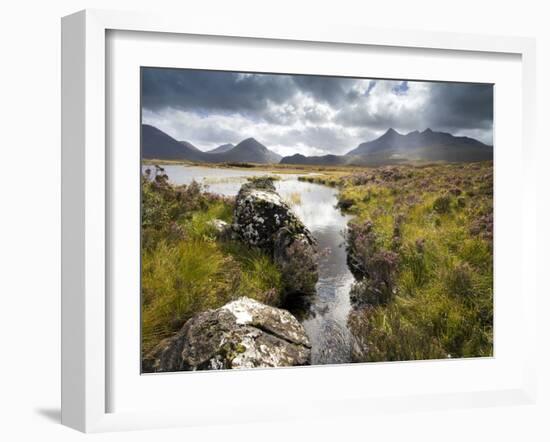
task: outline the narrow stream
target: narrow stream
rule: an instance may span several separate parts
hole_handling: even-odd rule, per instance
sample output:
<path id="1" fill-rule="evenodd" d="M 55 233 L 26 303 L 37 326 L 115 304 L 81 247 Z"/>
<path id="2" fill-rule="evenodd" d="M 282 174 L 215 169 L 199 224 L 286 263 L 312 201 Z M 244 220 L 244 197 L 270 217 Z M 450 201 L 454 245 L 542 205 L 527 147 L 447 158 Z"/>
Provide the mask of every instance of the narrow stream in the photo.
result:
<path id="1" fill-rule="evenodd" d="M 321 254 L 319 265 L 319 278 L 316 295 L 305 303 L 287 307 L 301 321 L 312 344 L 312 364 L 333 364 L 350 362 L 350 337 L 347 325 L 347 319 L 350 309 L 349 291 L 354 279 L 347 266 L 343 235 L 345 231 L 349 217 L 342 214 L 336 207 L 337 199 L 336 190 L 326 186 L 298 181 L 298 175 L 280 174 L 281 179 L 275 182 L 278 193 L 289 203 L 296 214 L 310 230 L 317 240 Z M 262 174 L 258 171 L 186 166 L 180 165 L 163 166 L 171 182 L 175 184 L 189 184 L 193 179 L 206 186 L 208 191 L 224 195 L 235 196 L 247 177 Z"/>

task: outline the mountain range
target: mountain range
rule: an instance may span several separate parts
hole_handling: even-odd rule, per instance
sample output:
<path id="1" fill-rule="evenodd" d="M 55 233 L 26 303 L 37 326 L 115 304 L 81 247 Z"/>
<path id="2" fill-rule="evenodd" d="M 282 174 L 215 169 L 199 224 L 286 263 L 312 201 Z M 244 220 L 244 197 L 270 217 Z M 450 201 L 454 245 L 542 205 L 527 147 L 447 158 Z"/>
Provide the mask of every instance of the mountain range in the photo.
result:
<path id="1" fill-rule="evenodd" d="M 281 163 L 288 164 L 333 165 L 378 165 L 417 162 L 472 162 L 493 159 L 493 147 L 485 144 L 475 139 L 463 136 L 456 136 L 443 132 L 438 132 L 427 129 L 421 132 L 415 131 L 402 135 L 391 127 L 380 137 L 370 141 L 362 143 L 344 155 L 331 155 L 307 157 L 299 154 L 282 158 Z"/>
<path id="2" fill-rule="evenodd" d="M 429 128 L 421 132 L 415 131 L 403 135 L 391 128 L 377 139 L 363 143 L 347 153 L 346 156 L 363 159 L 367 159 L 372 162 L 430 161 L 467 162 L 492 159 L 493 153 L 493 148 L 475 139 L 463 136 L 455 136 L 449 133 L 433 131 Z"/>
<path id="3" fill-rule="evenodd" d="M 449 133 L 433 131 L 429 129 L 402 134 L 391 128 L 378 138 L 361 144 L 344 155 L 307 156 L 296 154 L 283 158 L 253 138 L 248 138 L 235 145 L 226 143 L 207 152 L 202 151 L 187 141 L 178 141 L 155 127 L 142 124 L 142 157 L 146 159 L 175 160 L 184 160 L 215 163 L 228 162 L 274 163 L 308 165 L 373 165 L 395 164 L 411 162 L 472 162 L 493 159 L 493 147 L 485 144 L 475 139 L 463 136 L 455 136 Z"/>
<path id="4" fill-rule="evenodd" d="M 235 146 L 231 144 L 226 144 L 218 147 L 208 152 L 203 152 L 187 141 L 178 141 L 172 137 L 155 127 L 150 125 L 142 124 L 141 142 L 142 150 L 142 158 L 147 159 L 172 160 L 183 160 L 214 163 L 229 162 L 279 163 L 281 156 L 270 150 L 253 138 L 248 138 L 242 141 Z"/>

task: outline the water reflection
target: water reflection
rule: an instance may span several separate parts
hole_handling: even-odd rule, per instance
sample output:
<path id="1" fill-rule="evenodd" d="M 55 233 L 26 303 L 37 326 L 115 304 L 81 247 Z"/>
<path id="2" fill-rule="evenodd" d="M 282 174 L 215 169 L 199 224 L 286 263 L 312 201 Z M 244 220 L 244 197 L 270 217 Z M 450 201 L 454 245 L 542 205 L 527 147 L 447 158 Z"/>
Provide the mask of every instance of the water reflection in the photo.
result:
<path id="1" fill-rule="evenodd" d="M 353 280 L 346 263 L 346 254 L 343 246 L 345 229 L 349 218 L 335 208 L 337 200 L 335 190 L 325 186 L 298 181 L 298 175 L 286 174 L 277 174 L 280 178 L 275 184 L 278 192 L 290 205 L 318 241 L 319 248 L 322 252 L 319 265 L 319 280 L 317 284 L 316 296 L 292 300 L 287 308 L 296 315 L 303 325 L 312 343 L 312 364 L 329 364 L 350 362 L 350 337 L 347 325 L 347 319 L 350 309 L 349 291 Z M 170 180 L 175 184 L 188 184 L 193 180 L 205 185 L 208 191 L 229 196 L 235 196 L 247 177 L 264 175 L 257 170 L 243 170 L 201 167 L 191 167 L 180 165 L 163 166 Z"/>

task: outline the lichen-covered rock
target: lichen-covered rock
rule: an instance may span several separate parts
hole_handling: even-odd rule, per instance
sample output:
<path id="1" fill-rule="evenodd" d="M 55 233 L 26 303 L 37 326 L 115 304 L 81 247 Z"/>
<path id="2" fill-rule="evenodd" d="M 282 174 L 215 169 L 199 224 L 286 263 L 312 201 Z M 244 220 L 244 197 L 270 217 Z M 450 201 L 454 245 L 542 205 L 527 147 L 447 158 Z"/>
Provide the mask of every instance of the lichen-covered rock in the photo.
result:
<path id="1" fill-rule="evenodd" d="M 281 270 L 284 293 L 287 295 L 296 293 L 309 295 L 315 293 L 318 276 L 318 259 L 316 249 L 307 236 L 301 233 L 295 234 L 289 228 L 283 227 L 275 234 L 273 257 L 276 264 Z"/>
<path id="2" fill-rule="evenodd" d="M 191 370 L 230 369 L 264 367 L 273 367 L 306 365 L 310 364 L 311 347 L 302 325 L 288 311 L 271 307 L 246 297 L 242 297 L 218 309 L 201 313 L 190 319 L 176 335 L 161 342 L 144 360 L 143 372 L 157 372 Z"/>
<path id="3" fill-rule="evenodd" d="M 275 236 L 281 228 L 286 227 L 294 235 L 300 234 L 305 236 L 310 244 L 314 245 L 315 242 L 310 232 L 292 211 L 276 191 L 272 179 L 266 178 L 264 179 L 257 179 L 242 186 L 237 196 L 234 217 L 234 229 L 242 241 L 252 246 L 257 246 L 273 254 Z"/>

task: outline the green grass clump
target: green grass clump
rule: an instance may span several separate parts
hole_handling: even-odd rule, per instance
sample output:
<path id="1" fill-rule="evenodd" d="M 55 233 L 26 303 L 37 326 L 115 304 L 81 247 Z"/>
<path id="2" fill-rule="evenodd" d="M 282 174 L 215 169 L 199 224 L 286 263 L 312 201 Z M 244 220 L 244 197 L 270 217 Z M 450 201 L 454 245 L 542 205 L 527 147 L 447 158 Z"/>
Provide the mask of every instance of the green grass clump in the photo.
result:
<path id="1" fill-rule="evenodd" d="M 142 183 L 142 268 L 141 273 L 142 303 L 142 354 L 146 354 L 163 339 L 178 331 L 186 321 L 197 313 L 213 308 L 217 308 L 238 297 L 247 296 L 271 305 L 280 305 L 281 275 L 271 258 L 259 251 L 227 238 L 220 238 L 212 224 L 215 219 L 232 222 L 233 200 L 206 193 L 196 184 L 177 187 L 171 186 L 165 178 L 152 178 L 148 176 Z M 157 170 L 157 174 L 163 174 L 162 170 Z"/>
<path id="2" fill-rule="evenodd" d="M 224 256 L 212 243 L 194 240 L 170 244 L 162 241 L 153 251 L 142 254 L 142 320 L 143 346 L 146 351 L 157 342 L 182 326 L 184 322 L 196 313 L 229 301 L 232 297 L 233 288 L 238 284 L 230 267 L 236 267 L 230 257 Z M 230 271 L 229 275 L 224 275 L 225 271 Z"/>

